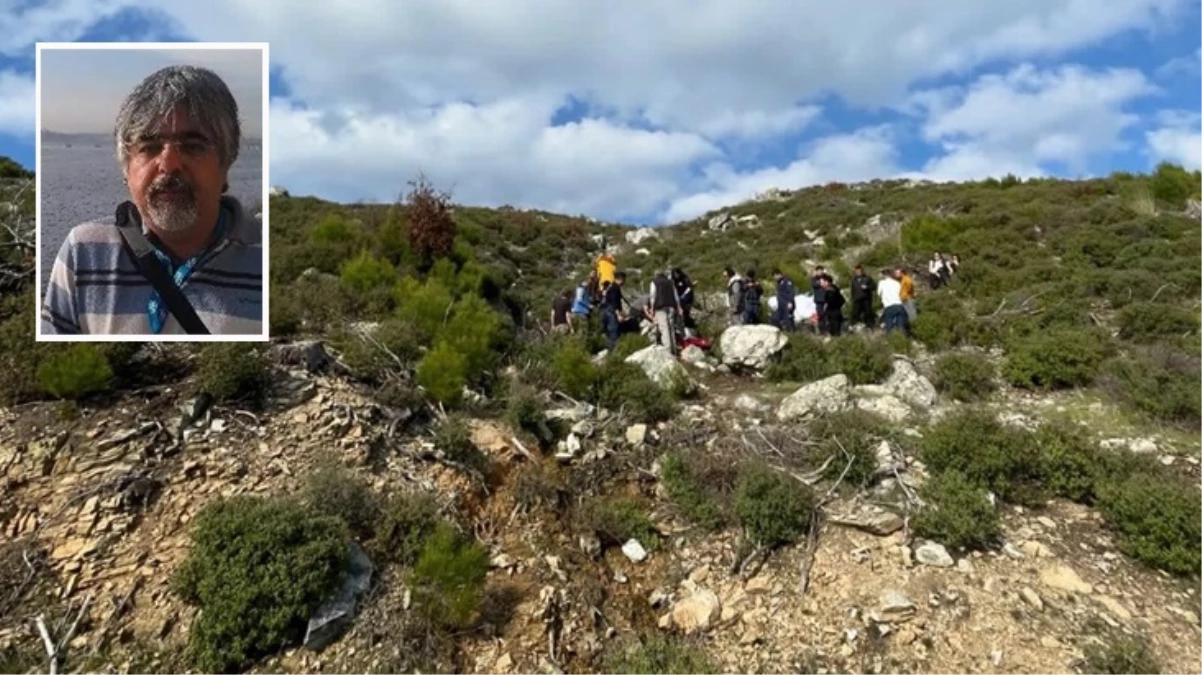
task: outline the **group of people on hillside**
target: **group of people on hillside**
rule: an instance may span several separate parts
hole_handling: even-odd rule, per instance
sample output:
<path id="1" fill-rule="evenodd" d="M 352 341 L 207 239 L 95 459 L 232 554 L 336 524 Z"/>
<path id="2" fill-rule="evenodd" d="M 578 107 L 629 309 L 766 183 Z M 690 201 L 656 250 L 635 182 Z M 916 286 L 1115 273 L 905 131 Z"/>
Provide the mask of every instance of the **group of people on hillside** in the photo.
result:
<path id="1" fill-rule="evenodd" d="M 793 280 L 779 268 L 771 270 L 773 292 L 768 294 L 753 268 L 740 276 L 731 265 L 724 268 L 729 325 L 754 325 L 760 323 L 768 304 L 767 322 L 787 332 L 796 332 L 799 324 L 818 334 L 839 337 L 848 325 L 859 325 L 868 330 L 880 328 L 890 335 L 895 329 L 912 338 L 911 325 L 917 317 L 914 277 L 901 266 L 882 269 L 875 279 L 857 264 L 850 282 L 850 317 L 845 317 L 848 298 L 825 266 L 817 266 L 810 275 L 808 294 L 799 294 Z M 601 329 L 612 349 L 622 334 L 641 331 L 644 320 L 653 324 L 656 342 L 676 353 L 690 342 L 705 344 L 697 334 L 693 313 L 695 290 L 691 278 L 679 267 L 656 272 L 645 295 L 630 303 L 622 292 L 627 279 L 610 253 L 601 253 L 588 277 L 572 291 L 564 290 L 553 302 L 551 322 L 553 332 L 575 333 L 577 321 L 587 322 L 594 308 L 598 312 Z M 948 285 L 959 270 L 959 256 L 935 252 L 928 266 L 928 283 L 933 290 Z M 880 300 L 879 321 L 876 307 Z"/>
<path id="2" fill-rule="evenodd" d="M 645 295 L 631 302 L 623 294 L 627 274 L 617 269 L 615 257 L 608 253 L 602 253 L 597 259 L 589 276 L 577 286 L 574 292 L 564 291 L 553 301 L 551 331 L 562 333 L 576 332 L 575 322 L 587 322 L 594 308 L 598 311 L 601 329 L 612 349 L 622 334 L 641 331 L 644 320 L 653 323 L 656 342 L 676 353 L 689 342 L 704 343 L 696 334 L 696 325 L 693 315 L 695 296 L 693 282 L 681 267 L 656 272 Z"/>

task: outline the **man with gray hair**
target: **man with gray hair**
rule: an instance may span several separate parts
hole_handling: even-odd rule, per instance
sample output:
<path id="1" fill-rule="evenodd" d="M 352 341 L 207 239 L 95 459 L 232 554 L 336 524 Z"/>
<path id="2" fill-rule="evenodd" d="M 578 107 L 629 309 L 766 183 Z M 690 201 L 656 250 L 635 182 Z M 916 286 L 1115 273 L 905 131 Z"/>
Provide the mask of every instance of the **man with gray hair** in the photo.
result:
<path id="1" fill-rule="evenodd" d="M 131 198 L 116 207 L 115 222 L 87 222 L 73 228 L 61 247 L 51 273 L 41 316 L 43 334 L 121 334 L 126 335 L 187 334 L 260 335 L 262 323 L 262 224 L 227 192 L 229 171 L 238 156 L 242 136 L 237 103 L 223 80 L 211 70 L 192 66 L 170 66 L 149 75 L 126 97 L 117 115 L 114 135 L 117 159 Z"/>

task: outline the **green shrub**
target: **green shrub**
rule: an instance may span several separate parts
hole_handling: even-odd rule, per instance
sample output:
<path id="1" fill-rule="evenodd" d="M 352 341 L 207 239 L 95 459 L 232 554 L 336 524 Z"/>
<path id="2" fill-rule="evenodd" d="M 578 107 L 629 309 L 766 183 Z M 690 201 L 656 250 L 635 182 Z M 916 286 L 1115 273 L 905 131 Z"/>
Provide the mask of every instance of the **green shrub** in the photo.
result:
<path id="1" fill-rule="evenodd" d="M 627 674 L 645 674 L 684 675 L 716 673 L 720 671 L 710 660 L 701 647 L 676 637 L 655 635 L 643 641 L 631 641 L 606 652 L 604 672 Z"/>
<path id="2" fill-rule="evenodd" d="M 890 427 L 877 416 L 858 410 L 851 410 L 817 417 L 809 423 L 808 434 L 817 444 L 807 459 L 814 469 L 825 463 L 826 467 L 824 476 L 833 482 L 843 476 L 843 485 L 846 489 L 855 490 L 866 484 L 877 469 L 877 450 L 882 440 L 890 438 L 893 434 Z"/>
<path id="3" fill-rule="evenodd" d="M 426 539 L 408 579 L 415 592 L 415 604 L 423 613 L 437 624 L 451 629 L 463 629 L 468 627 L 479 605 L 488 568 L 488 551 L 474 540 L 461 535 L 448 523 L 444 521 L 438 523 Z"/>
<path id="4" fill-rule="evenodd" d="M 1108 338 L 1103 334 L 1091 331 L 1054 330 L 1031 335 L 1010 346 L 1003 372 L 1007 380 L 1016 387 L 1047 390 L 1086 386 L 1092 383 L 1098 375 L 1102 362 L 1112 351 Z"/>
<path id="5" fill-rule="evenodd" d="M 1042 465 L 1038 448 L 1024 431 L 1004 425 L 989 410 L 965 409 L 947 415 L 925 432 L 922 442 L 921 459 L 933 473 L 957 471 L 976 486 L 993 491 L 999 498 L 1010 502 L 1030 504 L 1038 503 L 1043 498 L 1041 482 Z"/>
<path id="6" fill-rule="evenodd" d="M 416 560 L 426 539 L 434 530 L 439 521 L 437 506 L 430 495 L 414 492 L 398 492 L 392 494 L 383 506 L 380 518 L 374 528 L 374 536 L 367 546 L 375 560 L 394 562 L 403 565 L 410 565 Z"/>
<path id="7" fill-rule="evenodd" d="M 651 340 L 646 336 L 640 333 L 628 333 L 620 337 L 613 351 L 606 355 L 608 359 L 614 361 L 625 361 L 626 358 L 643 349 L 652 345 Z"/>
<path id="8" fill-rule="evenodd" d="M 1128 408 L 1155 420 L 1196 428 L 1202 416 L 1202 370 L 1199 358 L 1165 347 L 1138 350 L 1128 355 L 1116 358 L 1104 363 L 1101 380 L 1104 388 L 1111 398 Z"/>
<path id="9" fill-rule="evenodd" d="M 431 344 L 450 315 L 454 300 L 451 292 L 444 284 L 437 280 L 427 280 L 424 284 L 407 276 L 397 284 L 394 292 L 397 305 L 397 316 L 401 321 L 414 325 L 421 336 L 421 344 L 426 345 Z"/>
<path id="10" fill-rule="evenodd" d="M 893 366 L 892 351 L 883 340 L 876 336 L 852 335 L 825 343 L 824 351 L 827 364 L 827 369 L 830 374 L 841 373 L 847 376 L 853 385 L 877 384 L 885 381 L 892 372 Z"/>
<path id="11" fill-rule="evenodd" d="M 362 250 L 353 258 L 343 263 L 340 268 L 340 279 L 342 284 L 356 294 L 365 295 L 379 288 L 389 287 L 396 283 L 397 275 L 395 268 L 386 260 L 375 256 L 367 250 Z"/>
<path id="12" fill-rule="evenodd" d="M 740 473 L 733 498 L 734 512 L 753 545 L 771 547 L 793 543 L 806 534 L 813 515 L 815 501 L 813 495 L 805 485 L 763 464 L 752 463 L 744 465 Z"/>
<path id="13" fill-rule="evenodd" d="M 555 439 L 555 435 L 547 423 L 544 413 L 544 404 L 534 389 L 520 383 L 514 385 L 509 392 L 506 414 L 506 420 L 512 428 L 529 433 L 538 440 L 542 448 L 548 447 Z"/>
<path id="14" fill-rule="evenodd" d="M 769 366 L 765 374 L 770 380 L 780 382 L 810 382 L 841 373 L 847 376 L 854 385 L 873 384 L 885 381 L 892 372 L 894 350 L 890 341 L 880 335 L 850 335 L 824 343 L 821 339 L 806 333 L 798 333 L 790 336 L 790 342 L 783 351 L 780 357 Z"/>
<path id="15" fill-rule="evenodd" d="M 244 668 L 255 659 L 302 640 L 310 614 L 341 581 L 348 556 L 346 528 L 338 518 L 318 515 L 288 499 L 239 496 L 208 504 L 197 516 L 192 533 L 192 550 L 173 578 L 174 587 L 185 601 L 202 609 L 191 629 L 189 650 L 196 667 L 206 672 L 229 672 Z"/>
<path id="16" fill-rule="evenodd" d="M 659 543 L 659 534 L 649 518 L 646 507 L 633 499 L 624 497 L 593 501 L 586 509 L 584 515 L 587 526 L 596 532 L 603 542 L 619 546 L 631 539 L 636 539 L 649 551 L 655 550 Z"/>
<path id="17" fill-rule="evenodd" d="M 301 331 L 304 313 L 302 300 L 299 294 L 291 287 L 286 287 L 282 285 L 273 288 L 269 311 L 269 335 L 273 338 L 277 338 L 295 336 Z"/>
<path id="18" fill-rule="evenodd" d="M 105 390 L 113 375 L 108 359 L 96 345 L 87 343 L 76 343 L 47 356 L 37 367 L 37 378 L 39 386 L 45 392 L 62 399 L 78 399 L 88 394 Z"/>
<path id="19" fill-rule="evenodd" d="M 1145 638 L 1116 633 L 1105 636 L 1103 645 L 1090 644 L 1084 651 L 1086 672 L 1107 675 L 1133 675 L 1140 674 L 1155 675 L 1161 672 L 1158 663 Z"/>
<path id="20" fill-rule="evenodd" d="M 1183 206 L 1188 198 L 1198 193 L 1199 189 L 1198 180 L 1189 172 L 1180 166 L 1165 162 L 1161 162 L 1156 168 L 1149 181 L 1149 186 L 1152 194 L 1155 199 L 1172 207 L 1179 208 Z"/>
<path id="21" fill-rule="evenodd" d="M 624 409 L 627 414 L 640 422 L 653 423 L 670 419 L 676 413 L 676 404 L 671 395 L 650 379 L 639 366 L 621 361 L 607 361 L 601 369 L 599 390 L 597 402 L 605 408 L 616 411 Z"/>
<path id="22" fill-rule="evenodd" d="M 353 330 L 337 330 L 331 337 L 331 345 L 340 352 L 341 359 L 357 378 L 370 382 L 383 382 L 388 373 L 410 367 L 421 358 L 420 337 L 414 325 L 395 319 L 388 319 L 381 322 L 365 337 Z"/>
<path id="23" fill-rule="evenodd" d="M 263 346 L 252 343 L 232 342 L 228 343 L 209 343 L 201 348 L 197 361 L 197 378 L 200 389 L 220 401 L 245 399 L 261 399 L 265 394 L 270 381 L 270 368 Z"/>
<path id="24" fill-rule="evenodd" d="M 489 466 L 489 459 L 475 444 L 472 440 L 470 427 L 462 416 L 452 415 L 442 422 L 437 428 L 434 438 L 435 447 L 443 452 L 446 459 L 464 466 L 487 474 Z"/>
<path id="25" fill-rule="evenodd" d="M 468 381 L 475 381 L 486 371 L 496 364 L 505 345 L 505 336 L 501 316 L 477 295 L 466 295 L 455 304 L 450 318 L 445 327 L 438 333 L 440 341 L 444 341 L 465 358 L 467 376 Z"/>
<path id="26" fill-rule="evenodd" d="M 950 353 L 939 356 L 934 365 L 933 384 L 940 393 L 952 399 L 964 402 L 974 402 L 988 398 L 998 387 L 996 380 L 997 370 L 993 363 L 985 355 L 969 353 Z"/>
<path id="27" fill-rule="evenodd" d="M 301 492 L 301 500 L 316 513 L 339 518 L 345 523 L 351 534 L 363 542 L 370 539 L 381 513 L 380 501 L 367 482 L 350 471 L 327 459 L 319 464 L 307 478 Z"/>
<path id="28" fill-rule="evenodd" d="M 440 342 L 422 358 L 417 367 L 416 378 L 418 383 L 435 402 L 454 407 L 462 401 L 464 387 L 467 383 L 468 367 L 467 358 L 458 352 L 448 343 Z"/>
<path id="29" fill-rule="evenodd" d="M 921 486 L 920 495 L 927 505 L 916 514 L 913 523 L 914 534 L 938 542 L 946 546 L 979 549 L 994 546 L 1000 541 L 1001 532 L 999 515 L 984 491 L 958 471 L 953 470 L 937 473 L 931 477 Z"/>
<path id="30" fill-rule="evenodd" d="M 721 498 L 717 493 L 722 489 L 723 483 L 729 482 L 723 474 L 732 474 L 730 464 L 720 460 L 701 461 L 698 452 L 686 454 L 675 452 L 667 455 L 662 461 L 660 478 L 670 498 L 689 520 L 710 531 L 718 530 L 727 522 L 727 516 Z"/>
<path id="31" fill-rule="evenodd" d="M 1194 310 L 1158 303 L 1135 303 L 1122 308 L 1118 313 L 1117 320 L 1120 338 L 1136 341 L 1146 341 L 1164 337 L 1175 337 L 1196 334 L 1199 329 L 1199 316 Z"/>
<path id="32" fill-rule="evenodd" d="M 1092 504 L 1096 500 L 1098 488 L 1113 465 L 1108 456 L 1081 427 L 1063 420 L 1047 420 L 1033 432 L 1032 441 L 1038 450 L 1042 465 L 1040 472 L 1043 483 L 1051 494 L 1083 504 Z"/>
<path id="33" fill-rule="evenodd" d="M 982 342 L 974 333 L 979 334 L 981 329 L 977 328 L 978 321 L 958 296 L 948 293 L 931 293 L 920 298 L 917 302 L 920 312 L 919 318 L 911 325 L 915 338 L 931 350 L 943 350 L 962 345 Z"/>
<path id="34" fill-rule="evenodd" d="M 560 388 L 568 395 L 578 399 L 585 399 L 590 397 L 600 375 L 599 369 L 593 364 L 589 355 L 582 342 L 574 339 L 567 339 L 559 342 L 553 356 L 551 365 Z"/>
<path id="35" fill-rule="evenodd" d="M 1119 548 L 1126 554 L 1149 565 L 1175 574 L 1196 576 L 1202 568 L 1202 502 L 1198 501 L 1198 488 L 1155 466 L 1150 466 L 1142 471 L 1132 471 L 1112 476 L 1099 490 L 1098 504 L 1107 522 L 1119 535 Z"/>

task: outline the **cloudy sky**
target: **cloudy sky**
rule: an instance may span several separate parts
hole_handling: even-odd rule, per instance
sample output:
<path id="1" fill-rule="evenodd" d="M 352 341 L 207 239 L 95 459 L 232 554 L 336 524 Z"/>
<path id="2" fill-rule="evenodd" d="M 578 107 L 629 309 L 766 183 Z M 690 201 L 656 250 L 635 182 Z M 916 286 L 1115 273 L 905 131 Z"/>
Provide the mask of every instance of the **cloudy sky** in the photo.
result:
<path id="1" fill-rule="evenodd" d="M 0 0 L 18 7 L 0 14 L 0 152 L 32 165 L 35 41 L 114 40 L 270 41 L 271 45 L 271 181 L 296 192 L 345 201 L 394 199 L 420 170 L 463 203 L 533 207 L 637 223 L 676 222 L 743 199 L 767 188 L 899 176 L 955 180 L 1007 174 L 1077 176 L 1146 169 L 1165 159 L 1196 168 L 1202 163 L 1202 0 L 842 0 L 836 3 L 789 0 L 292 0 Z"/>
<path id="2" fill-rule="evenodd" d="M 46 49 L 42 55 L 42 128 L 67 133 L 111 133 L 121 102 L 141 80 L 162 67 L 183 64 L 209 68 L 222 77 L 238 103 L 245 136 L 259 137 L 262 127 L 262 51 L 247 49 L 194 49 L 172 50 Z"/>

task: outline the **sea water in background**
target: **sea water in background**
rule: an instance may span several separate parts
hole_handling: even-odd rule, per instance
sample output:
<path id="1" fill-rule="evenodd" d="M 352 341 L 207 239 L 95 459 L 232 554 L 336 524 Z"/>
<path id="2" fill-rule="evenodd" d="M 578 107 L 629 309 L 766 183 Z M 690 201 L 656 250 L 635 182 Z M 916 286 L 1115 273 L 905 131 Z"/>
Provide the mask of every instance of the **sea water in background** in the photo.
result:
<path id="1" fill-rule="evenodd" d="M 71 228 L 85 221 L 113 218 L 118 204 L 130 198 L 127 186 L 123 182 L 111 140 L 84 144 L 74 143 L 69 146 L 62 143 L 47 144 L 42 147 L 39 179 L 41 187 L 41 263 L 43 292 L 59 249 Z M 262 166 L 261 145 L 249 144 L 243 147 L 230 171 L 228 194 L 237 198 L 247 207 L 258 209 L 262 200 Z"/>

